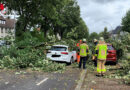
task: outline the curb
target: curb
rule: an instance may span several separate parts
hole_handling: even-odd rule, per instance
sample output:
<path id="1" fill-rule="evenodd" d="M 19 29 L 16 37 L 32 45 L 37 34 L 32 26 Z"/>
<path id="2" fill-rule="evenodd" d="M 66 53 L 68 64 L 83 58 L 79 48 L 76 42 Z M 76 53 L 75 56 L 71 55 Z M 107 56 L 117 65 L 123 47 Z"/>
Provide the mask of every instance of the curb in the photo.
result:
<path id="1" fill-rule="evenodd" d="M 80 90 L 84 80 L 85 76 L 87 72 L 86 68 L 85 70 L 82 71 L 80 77 L 80 79 L 75 89 L 76 90 Z"/>

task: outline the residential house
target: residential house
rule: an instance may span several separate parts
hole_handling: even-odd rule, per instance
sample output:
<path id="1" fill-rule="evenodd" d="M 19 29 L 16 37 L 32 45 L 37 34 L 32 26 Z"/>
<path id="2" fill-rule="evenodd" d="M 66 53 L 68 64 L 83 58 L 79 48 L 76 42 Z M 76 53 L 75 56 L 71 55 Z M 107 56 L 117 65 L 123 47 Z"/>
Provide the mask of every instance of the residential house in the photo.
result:
<path id="1" fill-rule="evenodd" d="M 119 35 L 121 31 L 121 26 L 118 26 L 115 28 L 116 29 L 109 32 L 111 36 L 112 37 L 117 37 L 118 33 Z"/>
<path id="2" fill-rule="evenodd" d="M 3 38 L 9 35 L 10 36 L 11 35 L 12 36 L 16 35 L 13 33 L 15 33 L 14 29 L 15 21 L 14 19 L 6 18 L 5 18 L 1 16 L 0 17 L 0 38 Z"/>
<path id="3" fill-rule="evenodd" d="M 121 26 L 117 26 L 115 29 L 109 32 L 110 33 L 110 37 L 114 39 L 117 38 L 118 35 L 122 36 L 128 34 L 127 32 L 122 31 L 122 27 Z M 118 39 L 120 39 L 119 36 Z"/>

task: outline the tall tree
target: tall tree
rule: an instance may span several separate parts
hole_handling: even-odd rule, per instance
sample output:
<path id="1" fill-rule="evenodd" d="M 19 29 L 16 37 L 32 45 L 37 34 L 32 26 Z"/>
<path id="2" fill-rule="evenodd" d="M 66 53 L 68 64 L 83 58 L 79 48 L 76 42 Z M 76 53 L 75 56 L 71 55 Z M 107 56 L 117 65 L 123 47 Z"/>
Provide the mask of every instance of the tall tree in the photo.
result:
<path id="1" fill-rule="evenodd" d="M 18 16 L 19 14 L 19 17 L 16 26 L 16 34 L 18 37 L 23 35 L 22 34 L 22 33 L 28 31 L 33 27 L 34 28 L 40 27 L 41 31 L 45 32 L 44 33 L 44 37 L 46 37 L 48 31 L 53 31 L 55 35 L 58 33 L 59 33 L 62 38 L 64 34 L 73 31 L 71 30 L 76 30 L 77 33 L 78 31 L 78 38 L 81 38 L 82 34 L 85 34 L 82 36 L 87 37 L 88 35 L 88 29 L 84 22 L 83 21 L 80 16 L 80 8 L 75 0 L 2 0 L 8 8 L 10 12 L 15 11 Z M 80 33 L 82 32 L 87 32 L 85 33 Z"/>
<path id="2" fill-rule="evenodd" d="M 45 35 L 43 36 L 46 36 L 47 31 L 51 29 L 52 30 L 54 30 L 54 32 L 59 32 L 63 33 L 64 30 L 70 30 L 70 28 L 74 27 L 78 24 L 78 20 L 80 16 L 80 14 L 79 7 L 75 1 L 75 0 L 42 0 L 2 0 L 8 8 L 10 12 L 13 11 L 15 11 L 19 16 L 18 21 L 16 27 L 17 32 L 19 33 L 18 35 L 27 30 L 28 30 L 33 27 L 37 26 L 41 27 L 41 30 L 44 31 Z"/>
<path id="3" fill-rule="evenodd" d="M 122 19 L 122 30 L 130 33 L 130 10 L 125 14 L 127 15 L 123 18 Z"/>
<path id="4" fill-rule="evenodd" d="M 103 36 L 105 40 L 108 39 L 109 39 L 109 33 L 107 29 L 107 27 L 105 27 L 103 32 L 102 32 L 99 34 L 102 38 Z"/>
<path id="5" fill-rule="evenodd" d="M 54 32 L 56 33 L 60 33 L 61 37 L 63 37 L 63 33 L 66 32 L 71 32 L 71 30 L 75 28 L 75 26 L 76 28 L 78 24 L 79 26 L 80 20 L 80 9 L 78 5 L 76 4 L 78 3 L 73 0 L 69 0 L 65 5 L 64 3 L 64 7 L 62 9 L 58 9 L 59 17 L 59 18 L 57 22 L 59 23 L 55 23 L 54 26 Z"/>
<path id="6" fill-rule="evenodd" d="M 67 32 L 67 36 L 65 35 L 65 38 L 68 38 L 68 39 L 71 38 L 71 39 L 75 39 L 76 40 L 82 39 L 85 38 L 88 39 L 89 36 L 89 31 L 87 26 L 85 23 L 81 18 L 79 23 L 79 25 L 76 26 L 75 28 L 72 28 L 71 32 Z M 66 34 L 66 33 L 65 34 Z"/>
<path id="7" fill-rule="evenodd" d="M 99 37 L 98 33 L 94 32 L 90 34 L 89 38 L 89 42 L 91 42 L 95 39 L 97 39 L 98 41 Z"/>

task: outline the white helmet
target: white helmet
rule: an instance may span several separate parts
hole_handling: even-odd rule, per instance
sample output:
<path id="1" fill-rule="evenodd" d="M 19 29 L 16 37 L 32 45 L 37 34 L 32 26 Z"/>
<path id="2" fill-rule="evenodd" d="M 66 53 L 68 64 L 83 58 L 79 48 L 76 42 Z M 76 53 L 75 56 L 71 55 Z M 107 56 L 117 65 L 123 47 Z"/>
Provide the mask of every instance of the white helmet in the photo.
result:
<path id="1" fill-rule="evenodd" d="M 94 38 L 94 42 L 97 42 L 99 40 L 95 39 Z"/>
<path id="2" fill-rule="evenodd" d="M 100 41 L 104 41 L 104 38 L 102 37 L 99 38 Z"/>
<path id="3" fill-rule="evenodd" d="M 86 39 L 84 37 L 83 42 L 86 42 Z"/>

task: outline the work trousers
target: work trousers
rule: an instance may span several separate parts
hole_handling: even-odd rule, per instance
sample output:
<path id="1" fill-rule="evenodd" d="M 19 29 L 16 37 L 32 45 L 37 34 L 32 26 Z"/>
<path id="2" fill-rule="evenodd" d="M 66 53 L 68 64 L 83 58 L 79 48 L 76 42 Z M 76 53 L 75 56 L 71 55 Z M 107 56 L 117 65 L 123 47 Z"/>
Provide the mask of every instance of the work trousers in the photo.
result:
<path id="1" fill-rule="evenodd" d="M 93 56 L 96 58 L 92 61 L 94 62 L 94 66 L 97 67 L 97 56 Z"/>
<path id="2" fill-rule="evenodd" d="M 93 60 L 95 68 L 96 66 L 97 68 L 97 60 L 95 60 L 97 59 Z"/>
<path id="3" fill-rule="evenodd" d="M 97 72 L 100 73 L 105 73 L 106 71 L 105 65 L 106 61 L 107 60 L 97 60 Z"/>
<path id="4" fill-rule="evenodd" d="M 78 52 L 77 54 L 77 61 L 79 64 L 80 60 L 80 56 Z"/>
<path id="5" fill-rule="evenodd" d="M 80 56 L 79 68 L 81 68 L 82 67 L 82 63 L 83 65 L 83 69 L 86 69 L 86 66 L 87 56 L 84 57 Z"/>

